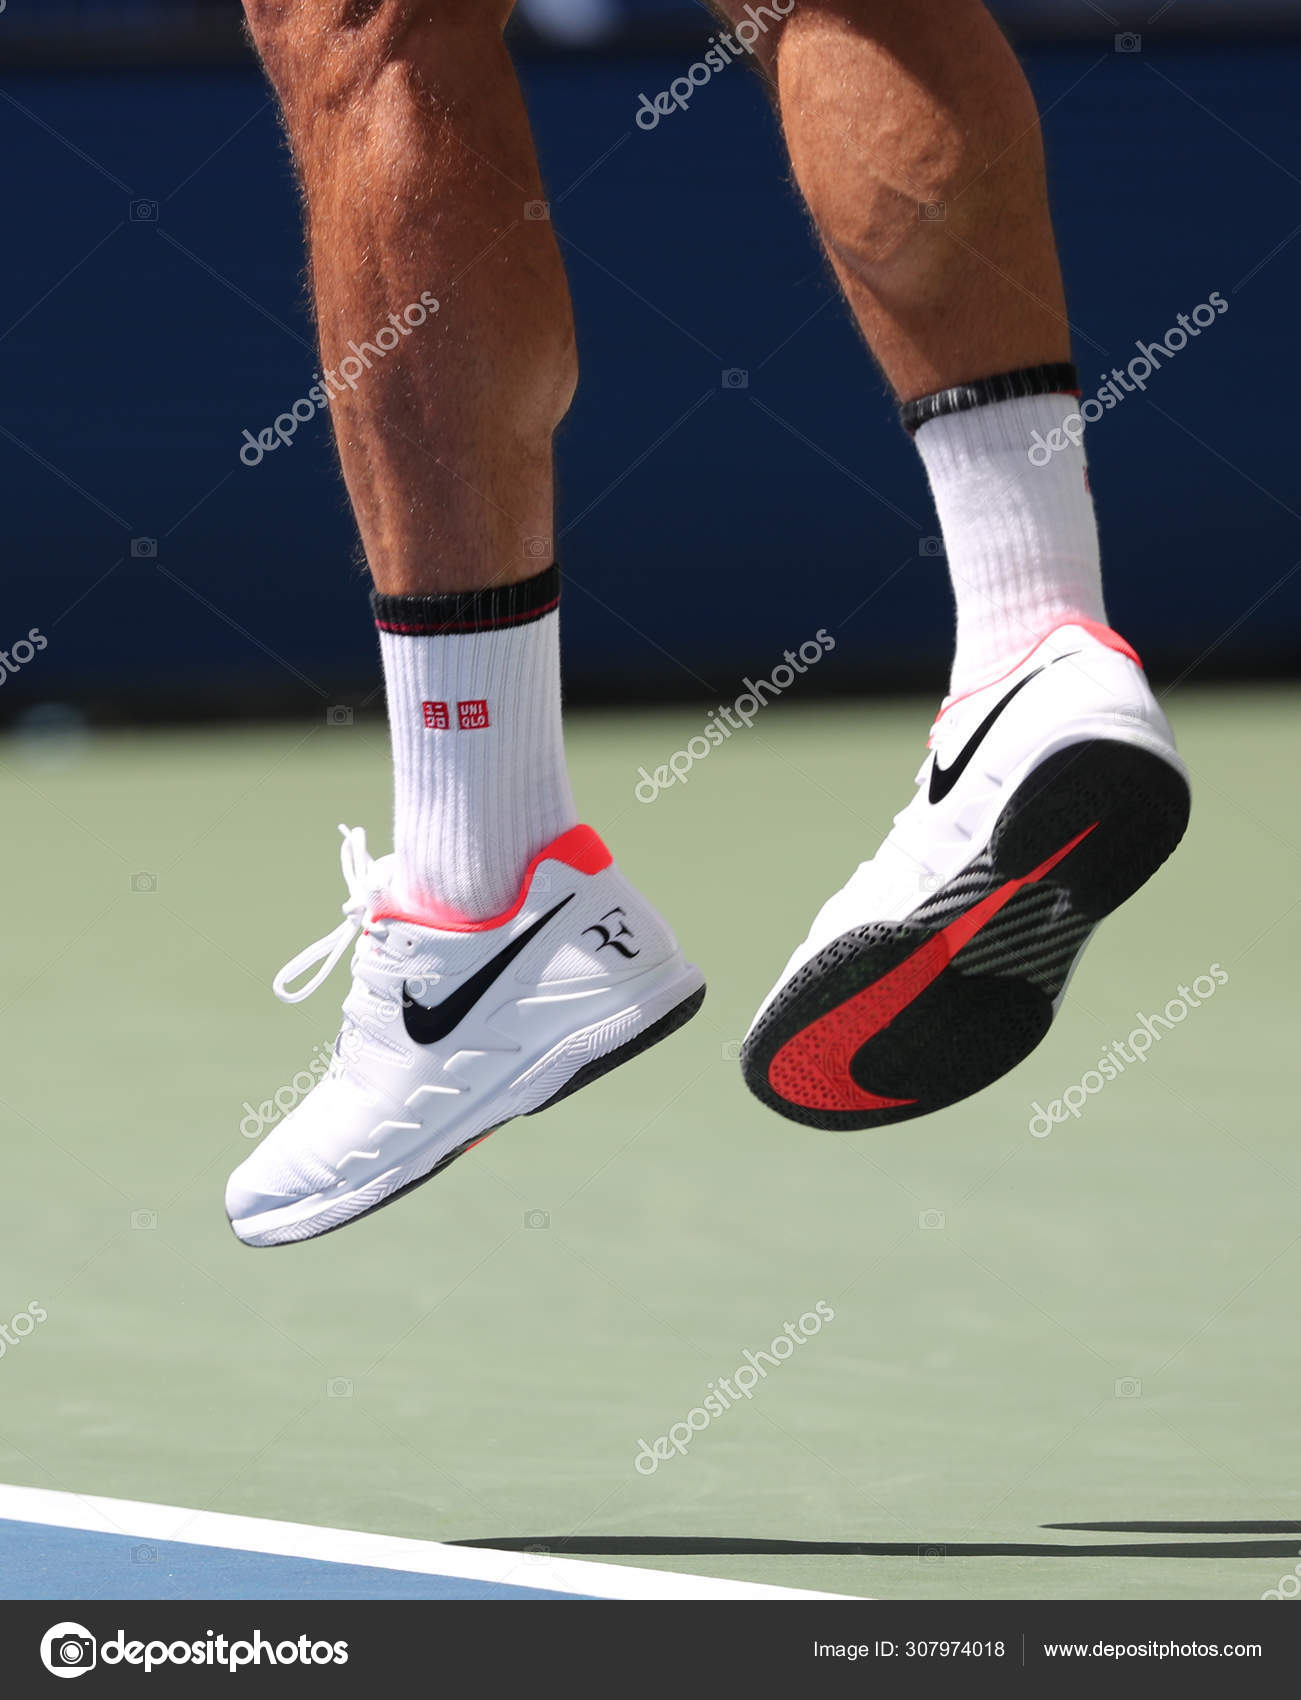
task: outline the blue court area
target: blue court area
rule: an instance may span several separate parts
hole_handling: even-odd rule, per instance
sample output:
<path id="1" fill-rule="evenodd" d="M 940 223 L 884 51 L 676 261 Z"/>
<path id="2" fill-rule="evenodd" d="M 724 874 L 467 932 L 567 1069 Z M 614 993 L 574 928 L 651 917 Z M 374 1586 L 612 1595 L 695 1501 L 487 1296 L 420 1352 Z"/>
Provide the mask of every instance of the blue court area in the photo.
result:
<path id="1" fill-rule="evenodd" d="M 166 1541 L 142 1541 L 136 1537 L 0 1519 L 0 1597 L 16 1600 L 66 1599 L 91 1600 L 402 1600 L 427 1599 L 562 1600 L 579 1596 L 452 1575 L 427 1574 L 283 1555 Z"/>
<path id="2" fill-rule="evenodd" d="M 443 1599 L 704 1599 L 828 1597 L 799 1589 L 571 1558 L 537 1543 L 516 1548 L 455 1544 L 319 1525 L 270 1520 L 165 1504 L 0 1484 L 0 1600 L 260 1600 L 299 1601 Z"/>

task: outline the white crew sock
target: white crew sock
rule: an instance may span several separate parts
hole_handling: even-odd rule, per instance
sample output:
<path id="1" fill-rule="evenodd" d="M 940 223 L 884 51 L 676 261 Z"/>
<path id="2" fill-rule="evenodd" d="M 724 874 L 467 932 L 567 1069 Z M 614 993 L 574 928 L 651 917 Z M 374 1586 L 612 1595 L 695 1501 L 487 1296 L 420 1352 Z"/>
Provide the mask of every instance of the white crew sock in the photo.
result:
<path id="1" fill-rule="evenodd" d="M 399 902 L 427 915 L 449 910 L 469 921 L 490 918 L 512 905 L 530 859 L 578 821 L 563 754 L 559 662 L 558 571 L 554 566 L 523 584 L 477 592 L 426 596 L 373 596 L 372 603 L 380 635 L 394 762 L 395 896 Z"/>
<path id="2" fill-rule="evenodd" d="M 1073 618 L 1105 623 L 1097 529 L 1082 443 L 1064 438 L 1061 424 L 1077 410 L 1073 396 L 1053 392 L 992 401 L 931 417 L 916 430 L 916 443 L 926 468 L 941 526 L 957 610 L 957 636 L 949 695 L 959 695 L 996 679 L 1054 627 Z"/>

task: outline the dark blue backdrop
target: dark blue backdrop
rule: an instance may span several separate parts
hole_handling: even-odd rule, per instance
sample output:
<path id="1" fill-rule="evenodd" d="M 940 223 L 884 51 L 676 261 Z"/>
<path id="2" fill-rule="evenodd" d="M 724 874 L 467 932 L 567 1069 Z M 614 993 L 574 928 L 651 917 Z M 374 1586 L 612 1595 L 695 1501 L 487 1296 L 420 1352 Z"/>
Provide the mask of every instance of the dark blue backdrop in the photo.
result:
<path id="1" fill-rule="evenodd" d="M 0 458 L 7 476 L 7 581 L 0 647 L 39 627 L 49 647 L 0 689 L 0 717 L 36 700 L 302 706 L 360 698 L 377 679 L 362 582 L 323 414 L 254 469 L 238 462 L 242 431 L 257 430 L 307 392 L 317 370 L 304 311 L 296 200 L 273 110 L 254 71 L 12 76 L 1 104 L 10 240 L 3 290 Z M 837 303 L 791 188 L 762 89 L 740 66 L 721 74 L 650 134 L 633 124 L 639 91 L 653 94 L 684 68 L 674 57 L 527 65 L 525 80 L 575 298 L 584 380 L 561 442 L 560 555 L 567 568 L 566 640 L 572 690 L 720 691 L 825 625 L 839 641 L 818 682 L 842 690 L 942 674 L 950 622 L 942 561 L 924 552 L 934 526 L 920 469 L 875 372 Z M 1176 44 L 1117 54 L 1108 35 L 1096 44 L 1036 50 L 1028 62 L 1042 105 L 1085 388 L 1218 289 L 1232 310 L 1090 435 L 1115 622 L 1162 666 L 1279 666 L 1301 647 L 1301 505 L 1296 480 L 1301 163 L 1296 117 L 1301 47 Z M 747 373 L 745 387 L 724 387 L 725 369 Z"/>

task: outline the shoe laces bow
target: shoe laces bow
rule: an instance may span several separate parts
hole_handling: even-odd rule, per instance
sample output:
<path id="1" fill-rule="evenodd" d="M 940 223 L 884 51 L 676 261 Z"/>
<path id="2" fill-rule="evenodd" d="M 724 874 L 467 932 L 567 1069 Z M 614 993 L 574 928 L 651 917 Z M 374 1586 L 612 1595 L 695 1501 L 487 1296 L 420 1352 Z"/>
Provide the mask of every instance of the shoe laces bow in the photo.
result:
<path id="1" fill-rule="evenodd" d="M 341 823 L 338 828 L 343 838 L 340 855 L 342 872 L 348 891 L 348 897 L 341 907 L 344 918 L 333 930 L 296 955 L 282 968 L 273 981 L 274 994 L 284 1003 L 295 1004 L 309 997 L 325 980 L 349 947 L 363 923 L 370 897 L 373 862 L 367 850 L 365 828 L 348 828 Z M 291 989 L 291 982 L 319 962 L 317 972 L 302 986 Z"/>

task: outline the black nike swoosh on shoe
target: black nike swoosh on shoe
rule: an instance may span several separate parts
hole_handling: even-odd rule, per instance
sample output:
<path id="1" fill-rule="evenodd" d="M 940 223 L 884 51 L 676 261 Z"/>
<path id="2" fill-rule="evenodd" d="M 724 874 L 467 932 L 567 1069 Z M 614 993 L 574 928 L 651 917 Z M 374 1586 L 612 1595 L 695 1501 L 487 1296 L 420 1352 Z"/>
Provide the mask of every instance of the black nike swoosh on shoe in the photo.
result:
<path id="1" fill-rule="evenodd" d="M 1054 658 L 1053 662 L 1040 667 L 1013 686 L 995 706 L 976 729 L 954 762 L 946 769 L 941 768 L 937 757 L 932 767 L 927 800 L 933 805 L 945 799 L 961 777 L 977 749 L 1004 710 L 1021 691 L 1049 666 L 1081 652 L 1076 651 Z"/>
<path id="2" fill-rule="evenodd" d="M 427 1007 L 411 999 L 405 981 L 402 989 L 404 1026 L 409 1037 L 415 1044 L 428 1045 L 447 1037 L 466 1016 L 497 978 L 554 916 L 570 902 L 575 894 L 571 893 L 499 951 L 458 988 L 433 1007 Z"/>

